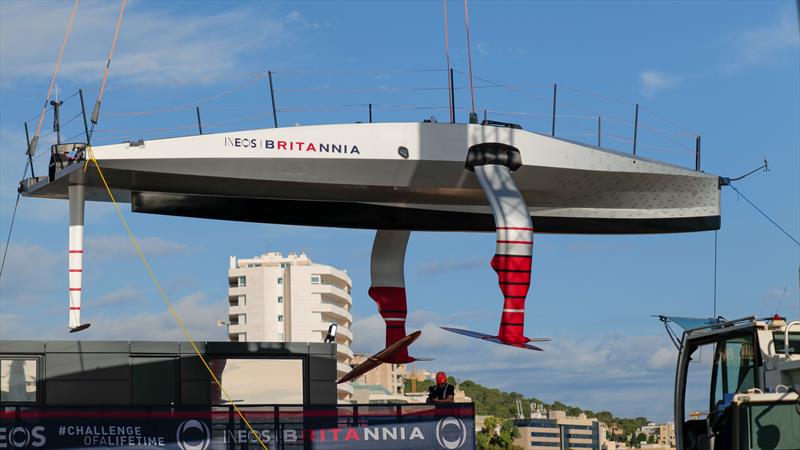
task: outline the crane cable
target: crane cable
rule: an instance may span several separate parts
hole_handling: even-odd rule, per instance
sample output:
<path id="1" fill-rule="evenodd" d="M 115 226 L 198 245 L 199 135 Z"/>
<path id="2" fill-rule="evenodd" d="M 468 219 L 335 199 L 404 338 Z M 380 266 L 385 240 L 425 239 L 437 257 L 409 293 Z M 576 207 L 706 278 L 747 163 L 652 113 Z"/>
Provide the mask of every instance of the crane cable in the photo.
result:
<path id="1" fill-rule="evenodd" d="M 43 121 L 46 109 L 49 102 L 50 98 L 60 66 L 63 55 L 71 30 L 74 20 L 79 0 L 75 0 L 65 33 L 57 59 L 55 67 L 44 105 L 42 109 L 36 131 L 33 138 L 29 144 L 27 153 L 31 159 L 36 150 Z"/>
<path id="2" fill-rule="evenodd" d="M 447 0 L 443 0 L 444 10 L 444 20 L 445 42 L 445 48 L 447 69 L 448 91 L 448 95 L 449 101 L 448 105 L 453 105 L 453 91 L 452 80 L 450 75 L 451 71 L 451 65 L 449 53 L 449 34 L 448 27 L 447 4 Z M 451 110 L 451 121 L 453 121 L 454 112 Z"/>
<path id="3" fill-rule="evenodd" d="M 468 53 L 469 71 L 470 77 L 471 105 L 472 109 L 471 109 L 473 116 L 475 113 L 474 91 L 473 82 L 472 68 L 471 55 L 470 36 L 469 27 L 469 15 L 467 5 L 467 0 L 464 0 L 465 19 Z"/>
<path id="4" fill-rule="evenodd" d="M 99 118 L 99 112 L 104 90 L 108 76 L 112 59 L 122 20 L 123 14 L 126 4 L 126 0 L 123 0 L 122 3 L 115 29 L 115 33 L 109 53 L 106 67 L 98 97 L 93 110 L 91 118 L 92 125 L 87 141 L 90 142 L 94 129 L 98 122 Z"/>
<path id="5" fill-rule="evenodd" d="M 232 397 L 224 387 L 198 348 L 189 331 L 184 324 L 179 315 L 169 300 L 142 251 L 138 241 L 132 231 L 124 217 L 120 208 L 92 151 L 91 147 L 86 147 L 89 151 L 90 157 L 86 161 L 83 170 L 86 171 L 90 163 L 94 164 L 100 179 L 107 192 L 138 255 L 146 270 L 156 286 L 159 293 L 171 314 L 181 329 L 184 335 L 190 343 L 195 353 L 201 361 L 203 365 L 211 376 L 214 382 L 220 389 L 237 414 L 246 425 L 249 430 L 264 450 L 268 450 L 266 445 L 236 404 Z"/>
<path id="6" fill-rule="evenodd" d="M 732 184 L 728 184 L 733 190 L 749 204 L 758 212 L 771 223 L 786 236 L 796 244 L 800 247 L 800 241 L 791 234 L 774 220 L 760 208 L 743 194 L 743 193 Z"/>

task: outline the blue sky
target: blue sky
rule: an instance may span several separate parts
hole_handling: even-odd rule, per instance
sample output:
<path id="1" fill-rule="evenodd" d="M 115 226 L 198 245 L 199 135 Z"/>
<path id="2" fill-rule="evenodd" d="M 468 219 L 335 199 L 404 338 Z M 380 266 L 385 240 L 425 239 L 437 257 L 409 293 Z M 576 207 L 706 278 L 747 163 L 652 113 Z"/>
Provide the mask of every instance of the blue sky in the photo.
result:
<path id="1" fill-rule="evenodd" d="M 558 135 L 594 142 L 595 116 L 604 116 L 604 145 L 629 152 L 634 103 L 641 103 L 639 153 L 685 166 L 693 165 L 694 133 L 702 135 L 704 171 L 734 177 L 769 159 L 771 170 L 738 182 L 742 191 L 797 237 L 800 232 L 800 47 L 794 2 L 469 2 L 474 75 L 493 82 L 475 80 L 476 108 L 536 131 L 548 131 L 552 83 L 559 83 Z M 375 104 L 375 121 L 448 120 L 442 2 L 131 2 L 126 10 L 95 139 L 97 144 L 195 133 L 194 106 L 199 104 L 207 132 L 272 126 L 265 70 L 274 70 L 281 125 L 366 121 L 368 103 Z M 654 236 L 535 236 L 533 286 L 528 298 L 526 335 L 553 337 L 543 353 L 526 352 L 448 335 L 435 327 L 446 324 L 494 333 L 502 300 L 489 262 L 495 248 L 491 234 L 413 233 L 406 268 L 411 327 L 424 330 L 411 354 L 438 358 L 424 367 L 548 400 L 663 420 L 670 418 L 674 353 L 653 313 L 708 316 L 712 311 L 714 233 Z M 355 349 L 374 352 L 383 335 L 376 307 L 366 294 L 372 231 L 264 225 L 131 214 L 126 214 L 167 291 L 197 339 L 225 339 L 215 320 L 225 318 L 227 256 L 250 257 L 267 251 L 306 251 L 313 260 L 347 269 L 354 280 Z M 5 240 L 24 158 L 25 140 L 22 122 L 39 114 L 72 3 L 4 1 L 0 5 L 0 226 Z M 66 267 L 67 211 L 65 202 L 22 199 L 5 272 L 0 283 L 0 338 L 66 339 Z M 80 336 L 85 339 L 177 339 L 181 336 L 133 252 L 110 203 L 87 206 L 84 318 L 94 325 Z M 754 314 L 800 316 L 798 280 L 799 250 L 727 187 L 722 193 L 722 228 L 719 232 L 718 313 L 730 318 Z M 57 83 L 62 99 L 82 87 L 91 106 L 97 95 L 118 9 L 117 2 L 81 2 Z M 463 5 L 448 1 L 451 57 L 456 71 L 458 121 L 465 121 L 469 102 Z M 64 122 L 79 111 L 75 97 L 64 103 Z M 81 132 L 80 117 L 65 127 L 65 139 Z M 46 171 L 45 156 L 36 162 L 37 173 Z M 52 119 L 47 116 L 42 134 L 49 133 Z"/>

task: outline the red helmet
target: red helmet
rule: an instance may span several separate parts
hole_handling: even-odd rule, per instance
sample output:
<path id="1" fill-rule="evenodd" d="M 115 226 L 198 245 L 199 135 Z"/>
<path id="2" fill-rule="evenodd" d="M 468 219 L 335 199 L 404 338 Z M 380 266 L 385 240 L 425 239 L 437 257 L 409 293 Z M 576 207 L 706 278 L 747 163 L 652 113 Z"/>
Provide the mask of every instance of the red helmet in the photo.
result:
<path id="1" fill-rule="evenodd" d="M 447 381 L 447 377 L 444 371 L 438 371 L 436 375 L 436 383 L 438 384 L 442 384 L 446 382 Z"/>

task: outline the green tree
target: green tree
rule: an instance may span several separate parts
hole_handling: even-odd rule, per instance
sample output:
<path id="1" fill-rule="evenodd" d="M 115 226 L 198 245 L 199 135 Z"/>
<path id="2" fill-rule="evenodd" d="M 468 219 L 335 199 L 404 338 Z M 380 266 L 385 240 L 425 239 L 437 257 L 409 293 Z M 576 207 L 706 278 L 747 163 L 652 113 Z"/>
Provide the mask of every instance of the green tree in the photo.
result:
<path id="1" fill-rule="evenodd" d="M 501 423 L 501 419 L 493 416 L 490 416 L 485 419 L 484 425 L 480 432 L 476 435 L 477 445 L 479 450 L 522 450 L 522 448 L 513 444 L 514 439 L 520 436 L 519 430 L 514 424 L 512 420 L 506 420 Z M 499 424 L 499 433 L 497 430 Z"/>

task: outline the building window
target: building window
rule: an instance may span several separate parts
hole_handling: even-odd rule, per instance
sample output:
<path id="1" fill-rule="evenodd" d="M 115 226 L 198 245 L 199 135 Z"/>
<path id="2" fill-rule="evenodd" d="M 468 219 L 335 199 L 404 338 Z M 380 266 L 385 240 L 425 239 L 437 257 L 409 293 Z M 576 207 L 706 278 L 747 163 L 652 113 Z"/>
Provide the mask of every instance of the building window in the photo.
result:
<path id="1" fill-rule="evenodd" d="M 245 287 L 246 285 L 246 277 L 244 276 L 239 276 L 238 279 L 238 287 Z"/>
<path id="2" fill-rule="evenodd" d="M 277 299 L 277 303 L 279 303 L 280 304 L 284 302 L 284 300 L 283 296 L 278 296 Z"/>
<path id="3" fill-rule="evenodd" d="M 555 438 L 560 437 L 558 433 L 538 432 L 531 432 L 531 437 L 551 437 Z"/>
<path id="4" fill-rule="evenodd" d="M 244 295 L 240 295 L 238 298 L 238 306 L 245 306 L 246 304 L 246 296 Z"/>
<path id="5" fill-rule="evenodd" d="M 283 285 L 283 277 L 278 277 L 277 280 L 277 284 L 281 285 L 282 283 Z"/>
<path id="6" fill-rule="evenodd" d="M 246 333 L 239 333 L 238 336 L 238 342 L 244 342 L 247 340 L 246 337 Z"/>
<path id="7" fill-rule="evenodd" d="M 0 403 L 7 402 L 35 402 L 36 400 L 38 375 L 37 371 L 38 367 L 38 359 L 12 359 L 0 359 Z"/>
<path id="8" fill-rule="evenodd" d="M 246 315 L 244 314 L 242 314 L 238 316 L 238 321 L 240 325 L 242 325 L 246 324 Z"/>
<path id="9" fill-rule="evenodd" d="M 280 332 L 282 333 L 278 333 L 278 341 L 282 341 L 281 342 L 285 340 L 284 333 Z"/>
<path id="10" fill-rule="evenodd" d="M 280 267 L 285 269 L 289 267 L 289 263 L 280 263 Z"/>
<path id="11" fill-rule="evenodd" d="M 278 315 L 278 320 L 279 322 L 283 322 L 284 318 L 284 316 L 282 315 Z"/>
<path id="12" fill-rule="evenodd" d="M 320 275 L 311 275 L 311 284 L 321 284 L 321 279 Z"/>

